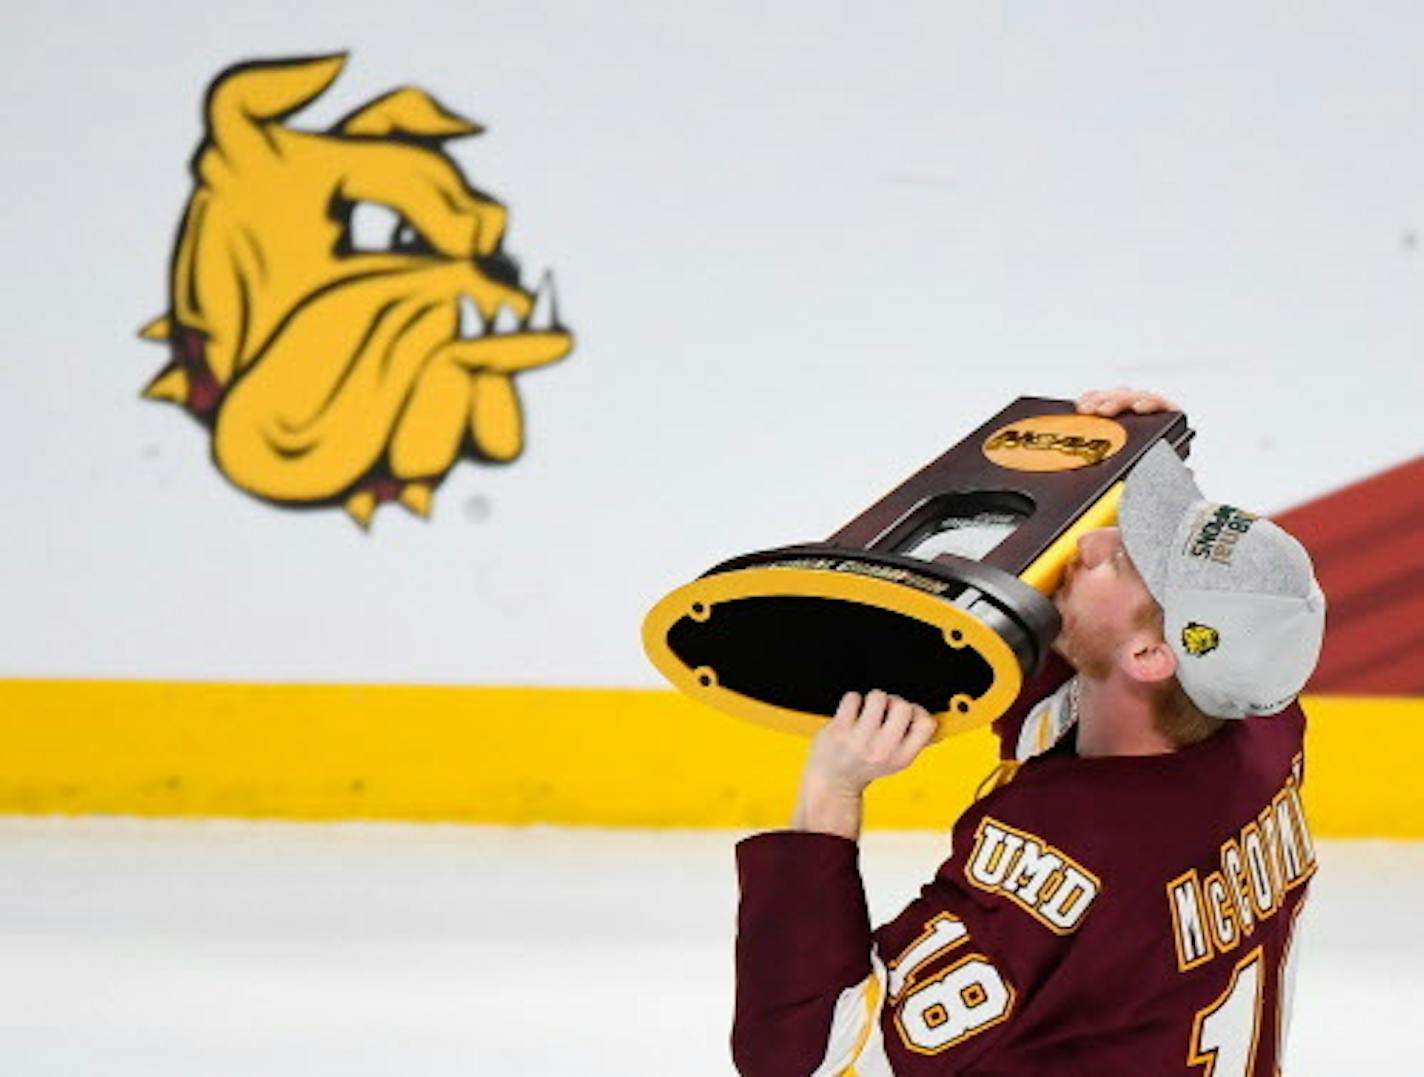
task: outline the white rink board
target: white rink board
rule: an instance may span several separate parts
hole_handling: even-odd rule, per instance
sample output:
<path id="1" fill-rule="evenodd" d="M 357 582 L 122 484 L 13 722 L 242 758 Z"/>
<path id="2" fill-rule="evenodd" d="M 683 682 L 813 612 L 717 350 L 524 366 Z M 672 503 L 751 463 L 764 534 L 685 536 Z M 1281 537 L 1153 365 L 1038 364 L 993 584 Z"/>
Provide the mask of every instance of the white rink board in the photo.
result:
<path id="1" fill-rule="evenodd" d="M 656 599 L 721 560 L 749 550 L 824 538 L 1015 397 L 1126 383 L 1158 389 L 1181 403 L 1200 432 L 1192 458 L 1208 494 L 1269 513 L 1292 507 L 1417 455 L 1424 334 L 1424 7 L 1406 3 L 1126 5 L 651 3 L 245 0 L 239 17 L 216 18 L 203 5 L 133 2 L 11 5 L 0 41 L 0 139 L 20 166 L 0 171 L 0 274 L 8 361 L 0 365 L 0 458 L 13 463 L 0 528 L 0 676 L 641 687 L 662 684 L 639 647 L 639 623 Z M 393 86 L 414 84 L 490 129 L 450 147 L 473 181 L 511 207 L 509 250 L 530 268 L 553 266 L 577 348 L 566 361 L 517 379 L 528 423 L 526 455 L 508 468 L 461 464 L 446 479 L 429 523 L 386 508 L 366 535 L 339 512 L 282 512 L 239 492 L 212 466 L 206 434 L 175 407 L 138 399 L 167 353 L 133 334 L 167 305 L 167 270 L 208 82 L 230 63 L 340 49 L 351 57 L 338 82 L 291 123 L 317 129 Z"/>
<path id="2" fill-rule="evenodd" d="M 281 1075 L 531 1074 L 546 1077 L 677 1073 L 686 1077 L 732 1073 L 726 1047 L 732 988 L 731 950 L 735 901 L 731 832 L 654 832 L 354 824 L 310 825 L 172 821 L 0 819 L 0 1002 L 0 1072 L 37 1077 L 101 1073 L 109 1077 Z M 1424 1001 L 1424 945 L 1414 912 L 1424 875 L 1424 845 L 1320 842 L 1320 868 L 1300 934 L 1301 962 L 1289 1065 L 1290 1076 L 1407 1072 L 1419 1062 L 1411 1030 Z M 882 919 L 908 900 L 939 860 L 944 838 L 936 834 L 872 833 L 863 843 L 872 909 Z"/>

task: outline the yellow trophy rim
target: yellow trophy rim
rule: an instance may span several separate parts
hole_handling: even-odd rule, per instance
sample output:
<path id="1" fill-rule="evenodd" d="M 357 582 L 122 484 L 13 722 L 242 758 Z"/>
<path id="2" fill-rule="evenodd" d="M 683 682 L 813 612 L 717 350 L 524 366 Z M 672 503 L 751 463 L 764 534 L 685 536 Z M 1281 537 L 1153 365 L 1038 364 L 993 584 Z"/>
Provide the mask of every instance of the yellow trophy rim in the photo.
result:
<path id="1" fill-rule="evenodd" d="M 935 714 L 939 724 L 933 742 L 982 727 L 1003 713 L 1015 700 L 1023 683 L 1019 658 L 1002 638 L 975 616 L 943 599 L 901 584 L 848 571 L 757 566 L 701 577 L 669 593 L 650 610 L 643 624 L 644 649 L 657 669 L 683 693 L 721 711 L 781 731 L 813 737 L 829 718 L 754 700 L 720 685 L 711 667 L 688 668 L 671 650 L 666 638 L 673 625 L 684 616 L 706 621 L 717 603 L 748 598 L 796 596 L 843 600 L 892 611 L 939 628 L 950 648 L 973 647 L 990 665 L 995 676 L 989 690 L 978 699 L 964 694 L 954 695 L 945 711 Z M 880 687 L 866 684 L 864 691 Z"/>

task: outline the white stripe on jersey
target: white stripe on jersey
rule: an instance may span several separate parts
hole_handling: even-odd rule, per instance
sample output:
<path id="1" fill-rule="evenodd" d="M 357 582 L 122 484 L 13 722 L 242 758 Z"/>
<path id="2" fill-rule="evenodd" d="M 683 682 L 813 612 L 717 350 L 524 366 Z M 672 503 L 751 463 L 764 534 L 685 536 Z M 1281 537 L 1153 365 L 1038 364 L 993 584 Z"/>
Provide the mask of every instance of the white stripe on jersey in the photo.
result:
<path id="1" fill-rule="evenodd" d="M 881 1034 L 880 1017 L 886 991 L 887 972 L 877 953 L 871 952 L 872 972 L 864 981 L 844 990 L 838 998 L 833 1015 L 826 1053 L 820 1065 L 810 1077 L 893 1077 Z"/>
<path id="2" fill-rule="evenodd" d="M 1015 758 L 1022 763 L 1051 749 L 1076 722 L 1076 713 L 1072 702 L 1077 682 L 1076 676 L 1067 681 L 1055 692 L 1037 703 L 1024 719 L 1015 752 Z"/>

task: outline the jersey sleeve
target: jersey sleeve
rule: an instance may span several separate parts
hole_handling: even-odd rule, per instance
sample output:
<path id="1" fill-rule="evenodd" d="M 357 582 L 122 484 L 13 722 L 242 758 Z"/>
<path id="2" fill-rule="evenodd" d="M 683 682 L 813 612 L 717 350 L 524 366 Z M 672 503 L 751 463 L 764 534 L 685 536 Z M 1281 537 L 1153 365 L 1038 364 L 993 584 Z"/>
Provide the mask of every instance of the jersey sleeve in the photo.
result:
<path id="1" fill-rule="evenodd" d="M 844 1032 L 849 1005 L 840 1005 L 843 995 L 865 984 L 871 973 L 871 932 L 858 863 L 858 845 L 844 837 L 808 832 L 778 831 L 747 838 L 736 847 L 740 894 L 736 948 L 736 1001 L 732 1043 L 734 1061 L 743 1077 L 840 1072 L 823 1069 L 831 1046 L 834 1019 L 840 1010 Z M 851 1014 L 857 1037 L 865 1021 Z"/>

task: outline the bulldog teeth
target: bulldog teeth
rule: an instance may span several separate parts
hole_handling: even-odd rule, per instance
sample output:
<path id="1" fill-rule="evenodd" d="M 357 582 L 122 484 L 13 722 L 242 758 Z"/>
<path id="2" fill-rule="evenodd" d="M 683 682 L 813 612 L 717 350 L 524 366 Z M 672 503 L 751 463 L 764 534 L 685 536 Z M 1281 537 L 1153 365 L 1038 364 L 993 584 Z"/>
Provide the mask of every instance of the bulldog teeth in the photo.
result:
<path id="1" fill-rule="evenodd" d="M 457 302 L 459 320 L 458 333 L 459 339 L 471 339 L 484 336 L 486 332 L 486 324 L 475 302 L 470 296 L 462 294 Z"/>
<path id="2" fill-rule="evenodd" d="M 552 272 L 546 271 L 541 279 L 530 315 L 525 324 L 525 328 L 530 331 L 547 331 L 552 329 L 555 321 Z"/>
<path id="3" fill-rule="evenodd" d="M 546 271 L 535 295 L 529 316 L 522 322 L 514 308 L 501 302 L 491 320 L 485 320 L 477 304 L 470 295 L 462 294 L 457 299 L 458 324 L 458 339 L 470 340 L 488 336 L 513 335 L 526 331 L 548 331 L 556 328 L 558 323 L 557 304 L 554 292 L 552 274 Z"/>
<path id="4" fill-rule="evenodd" d="M 506 305 L 501 304 L 496 314 L 493 324 L 493 333 L 498 334 L 510 334 L 517 333 L 520 328 L 517 316 L 513 310 Z"/>

